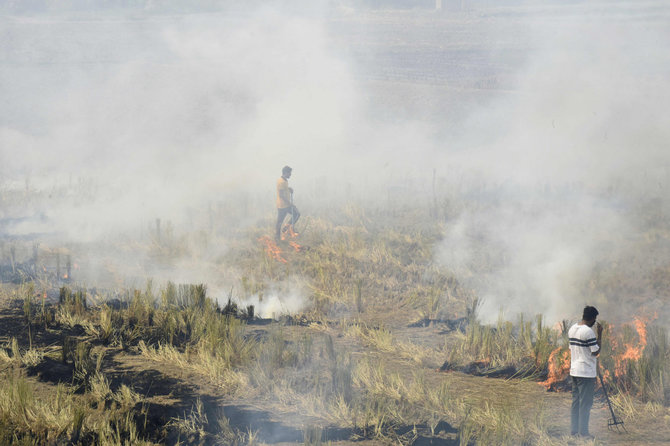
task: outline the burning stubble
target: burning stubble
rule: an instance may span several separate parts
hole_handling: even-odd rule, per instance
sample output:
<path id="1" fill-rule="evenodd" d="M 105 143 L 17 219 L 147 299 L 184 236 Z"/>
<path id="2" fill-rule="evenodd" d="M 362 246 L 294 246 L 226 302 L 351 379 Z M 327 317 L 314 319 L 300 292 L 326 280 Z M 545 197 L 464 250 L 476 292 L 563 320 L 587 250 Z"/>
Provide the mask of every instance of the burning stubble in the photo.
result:
<path id="1" fill-rule="evenodd" d="M 474 408 L 462 396 L 465 378 L 433 374 L 436 359 L 448 356 L 456 369 L 494 376 L 559 379 L 567 361 L 559 334 L 549 323 L 571 317 L 586 300 L 614 321 L 605 369 L 638 397 L 663 399 L 664 353 L 659 353 L 663 333 L 640 319 L 628 326 L 631 310 L 646 306 L 662 315 L 667 276 L 667 113 L 667 33 L 661 20 L 649 20 L 647 4 L 637 7 L 635 20 L 628 21 L 627 5 L 617 4 L 603 13 L 601 5 L 578 4 L 520 9 L 489 8 L 486 16 L 386 12 L 352 15 L 346 9 L 305 15 L 275 8 L 228 13 L 127 17 L 94 13 L 94 20 L 50 16 L 2 21 L 4 60 L 0 130 L 3 215 L 21 217 L 2 221 L 2 231 L 12 242 L 44 240 L 38 261 L 19 258 L 11 245 L 2 246 L 13 273 L 49 262 L 59 285 L 93 285 L 120 290 L 125 300 L 95 309 L 60 303 L 54 318 L 66 334 L 82 327 L 91 342 L 115 342 L 115 361 L 137 352 L 133 360 L 159 362 L 181 380 L 185 370 L 207 380 L 227 397 L 263 395 L 262 405 L 311 415 L 346 428 L 327 433 L 383 441 L 409 433 L 457 429 L 462 443 L 471 434 L 492 443 L 524 443 L 532 430 L 516 408 Z M 269 238 L 273 217 L 274 180 L 287 162 L 295 167 L 291 183 L 309 226 L 300 240 L 278 245 Z M 252 333 L 226 309 L 229 295 L 263 319 L 304 312 L 315 321 L 271 334 Z M 194 403 L 190 415 L 182 411 L 170 425 L 186 435 L 206 435 L 204 405 Z M 111 401 L 104 376 L 83 360 L 75 367 L 94 381 L 99 407 Z M 502 401 L 519 397 L 514 382 L 487 384 Z M 64 263 L 44 254 L 50 249 L 72 255 L 73 270 L 64 278 Z M 249 440 L 256 433 L 236 434 L 223 418 L 221 433 Z M 180 287 L 189 298 L 174 299 L 174 282 L 207 284 Z M 32 322 L 31 292 L 23 290 L 28 327 Z M 512 421 L 495 432 L 487 431 L 503 416 Z M 321 437 L 321 428 L 308 428 L 303 438 Z M 495 328 L 481 323 L 493 320 L 504 311 Z M 292 330 L 309 330 L 301 342 Z M 413 380 L 403 378 L 409 369 L 418 371 Z M 47 310 L 38 323 L 50 324 Z"/>

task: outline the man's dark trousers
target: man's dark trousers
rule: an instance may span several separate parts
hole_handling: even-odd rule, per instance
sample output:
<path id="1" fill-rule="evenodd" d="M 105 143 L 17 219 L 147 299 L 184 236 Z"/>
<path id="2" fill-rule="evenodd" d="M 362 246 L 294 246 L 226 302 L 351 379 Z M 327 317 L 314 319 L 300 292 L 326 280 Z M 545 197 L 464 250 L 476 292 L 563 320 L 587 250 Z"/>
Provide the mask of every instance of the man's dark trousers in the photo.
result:
<path id="1" fill-rule="evenodd" d="M 276 225 L 276 233 L 275 238 L 279 241 L 281 226 L 287 215 L 291 214 L 291 223 L 293 224 L 297 222 L 300 216 L 298 209 L 293 205 L 288 206 L 290 207 L 282 208 L 278 208 L 278 215 Z"/>
<path id="2" fill-rule="evenodd" d="M 571 434 L 589 435 L 589 422 L 590 412 L 593 402 L 593 398 L 596 380 L 596 378 L 575 377 L 571 375 L 572 381 L 572 396 L 571 419 Z"/>

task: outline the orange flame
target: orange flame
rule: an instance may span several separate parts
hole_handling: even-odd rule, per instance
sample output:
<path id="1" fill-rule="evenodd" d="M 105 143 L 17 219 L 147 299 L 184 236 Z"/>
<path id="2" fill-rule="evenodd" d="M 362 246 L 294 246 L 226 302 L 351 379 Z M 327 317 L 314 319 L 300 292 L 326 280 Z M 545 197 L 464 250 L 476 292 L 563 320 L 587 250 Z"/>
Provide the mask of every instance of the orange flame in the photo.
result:
<path id="1" fill-rule="evenodd" d="M 615 376 L 620 377 L 624 375 L 626 371 L 626 361 L 636 361 L 640 359 L 647 344 L 647 327 L 648 320 L 640 317 L 635 317 L 633 322 L 637 332 L 639 340 L 636 347 L 632 343 L 624 344 L 625 351 L 620 355 L 614 357 L 615 363 Z"/>
<path id="2" fill-rule="evenodd" d="M 548 376 L 546 381 L 539 382 L 539 384 L 543 386 L 548 390 L 549 390 L 558 382 L 562 381 L 567 375 L 570 369 L 569 352 L 568 350 L 562 351 L 562 347 L 558 347 L 551 352 L 548 361 Z"/>
<path id="3" fill-rule="evenodd" d="M 602 374 L 601 374 L 603 381 L 609 383 L 611 379 L 611 375 L 609 371 L 609 370 L 604 369 L 606 370 L 603 370 Z"/>
<path id="4" fill-rule="evenodd" d="M 290 241 L 289 244 L 295 251 L 296 252 L 300 252 L 302 248 L 302 246 L 297 243 L 293 241 Z"/>
<path id="5" fill-rule="evenodd" d="M 632 323 L 624 326 L 634 326 L 638 338 L 628 342 L 624 342 L 625 331 L 611 331 L 612 337 L 608 336 L 610 344 L 611 359 L 614 364 L 608 368 L 603 365 L 600 372 L 604 383 L 610 383 L 615 382 L 623 388 L 630 390 L 629 377 L 630 366 L 641 359 L 648 342 L 647 337 L 647 327 L 649 322 L 658 316 L 654 315 L 651 319 L 639 316 L 635 316 Z M 548 375 L 547 380 L 539 383 L 549 390 L 559 390 L 552 386 L 565 379 L 570 370 L 570 359 L 569 350 L 564 350 L 560 347 L 551 352 L 548 363 Z"/>
<path id="6" fill-rule="evenodd" d="M 293 225 L 289 224 L 286 224 L 282 229 L 281 236 L 281 240 L 286 240 L 287 237 L 294 238 L 295 238 L 299 235 L 298 233 L 294 231 Z"/>
<path id="7" fill-rule="evenodd" d="M 282 255 L 282 251 L 272 239 L 268 236 L 263 236 L 258 239 L 259 243 L 260 242 L 265 246 L 265 250 L 269 257 L 274 258 L 274 259 L 283 263 L 288 263 L 286 259 Z"/>

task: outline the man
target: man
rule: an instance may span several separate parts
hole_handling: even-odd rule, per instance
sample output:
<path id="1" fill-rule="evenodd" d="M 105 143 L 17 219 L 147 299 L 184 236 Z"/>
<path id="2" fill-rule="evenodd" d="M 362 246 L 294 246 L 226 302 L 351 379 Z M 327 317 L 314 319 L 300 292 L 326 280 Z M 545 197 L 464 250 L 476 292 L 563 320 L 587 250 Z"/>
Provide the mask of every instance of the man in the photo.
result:
<path id="1" fill-rule="evenodd" d="M 278 210 L 276 226 L 276 233 L 275 237 L 276 241 L 280 240 L 282 225 L 285 218 L 289 213 L 291 217 L 290 223 L 284 228 L 284 232 L 295 234 L 293 226 L 298 220 L 300 216 L 297 208 L 293 205 L 292 200 L 293 189 L 288 186 L 288 180 L 291 176 L 292 168 L 288 166 L 284 166 L 282 170 L 282 176 L 277 182 L 277 210 Z"/>
<path id="2" fill-rule="evenodd" d="M 571 430 L 571 434 L 591 438 L 589 431 L 589 420 L 597 374 L 597 357 L 600 351 L 602 332 L 602 325 L 595 322 L 599 311 L 594 307 L 586 306 L 583 311 L 582 321 L 571 326 L 568 332 L 571 357 L 570 373 L 572 385 Z M 597 323 L 597 336 L 592 328 Z"/>

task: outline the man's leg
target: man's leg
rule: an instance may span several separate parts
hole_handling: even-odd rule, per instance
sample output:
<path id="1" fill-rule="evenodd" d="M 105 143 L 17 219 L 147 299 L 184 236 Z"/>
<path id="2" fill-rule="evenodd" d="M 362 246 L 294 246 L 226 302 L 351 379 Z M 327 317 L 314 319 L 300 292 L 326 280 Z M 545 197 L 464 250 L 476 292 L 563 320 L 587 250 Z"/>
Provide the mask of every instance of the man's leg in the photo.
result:
<path id="1" fill-rule="evenodd" d="M 291 207 L 291 212 L 292 216 L 291 220 L 291 224 L 296 224 L 300 216 L 300 214 L 297 208 L 293 205 Z"/>
<path id="2" fill-rule="evenodd" d="M 281 226 L 285 218 L 287 213 L 290 208 L 278 208 L 277 220 L 276 225 L 276 233 L 275 238 L 278 242 L 280 240 L 280 236 Z"/>
<path id="3" fill-rule="evenodd" d="M 281 231 L 282 241 L 286 237 L 295 237 L 298 235 L 294 229 L 294 225 L 297 221 L 300 216 L 300 214 L 295 206 L 291 205 L 287 210 L 287 212 L 290 216 L 289 222 L 285 224 Z"/>
<path id="4" fill-rule="evenodd" d="M 593 398 L 595 386 L 596 378 L 581 378 L 582 382 L 582 388 L 580 392 L 579 423 L 580 428 L 579 433 L 582 435 L 589 435 L 589 426 L 590 412 L 593 402 Z"/>
<path id="5" fill-rule="evenodd" d="M 579 378 L 571 376 L 572 386 L 572 395 L 571 418 L 571 434 L 575 435 L 579 433 L 579 425 L 580 395 Z"/>

